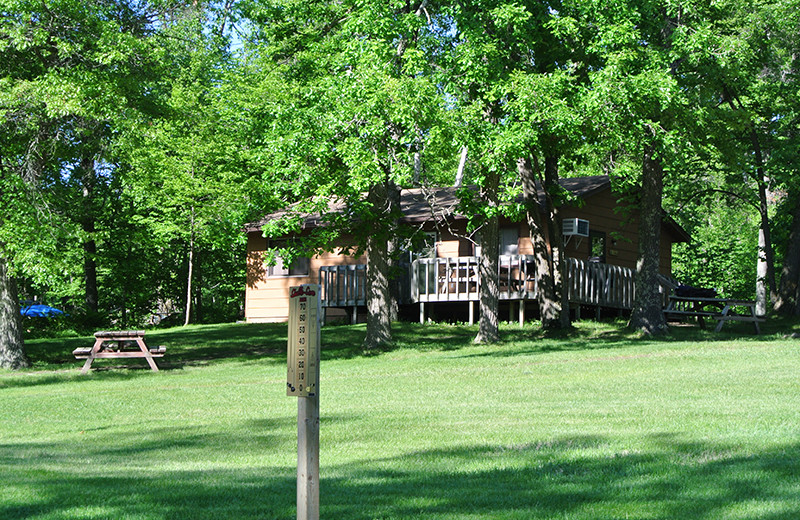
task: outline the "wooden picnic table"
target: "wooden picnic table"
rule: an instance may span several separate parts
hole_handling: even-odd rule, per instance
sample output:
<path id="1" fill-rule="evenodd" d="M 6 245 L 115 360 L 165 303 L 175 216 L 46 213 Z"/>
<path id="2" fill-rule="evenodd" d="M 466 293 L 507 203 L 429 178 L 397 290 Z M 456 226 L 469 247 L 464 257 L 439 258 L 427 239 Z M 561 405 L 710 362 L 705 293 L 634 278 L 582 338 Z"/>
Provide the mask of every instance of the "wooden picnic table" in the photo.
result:
<path id="1" fill-rule="evenodd" d="M 144 341 L 145 330 L 126 330 L 124 331 L 99 331 L 94 333 L 95 341 L 93 347 L 81 347 L 74 350 L 73 354 L 77 359 L 87 359 L 81 371 L 82 375 L 88 372 L 94 360 L 98 358 L 145 358 L 153 371 L 159 371 L 153 357 L 164 357 L 166 348 L 162 346 L 152 348 L 148 348 Z"/>
<path id="2" fill-rule="evenodd" d="M 720 332 L 725 323 L 731 321 L 749 322 L 753 323 L 756 334 L 760 334 L 759 323 L 764 322 L 764 318 L 756 315 L 756 305 L 755 301 L 723 298 L 676 296 L 670 296 L 668 305 L 664 312 L 667 319 L 681 319 L 687 317 L 696 317 L 701 327 L 705 329 L 705 317 L 717 320 L 716 332 Z"/>

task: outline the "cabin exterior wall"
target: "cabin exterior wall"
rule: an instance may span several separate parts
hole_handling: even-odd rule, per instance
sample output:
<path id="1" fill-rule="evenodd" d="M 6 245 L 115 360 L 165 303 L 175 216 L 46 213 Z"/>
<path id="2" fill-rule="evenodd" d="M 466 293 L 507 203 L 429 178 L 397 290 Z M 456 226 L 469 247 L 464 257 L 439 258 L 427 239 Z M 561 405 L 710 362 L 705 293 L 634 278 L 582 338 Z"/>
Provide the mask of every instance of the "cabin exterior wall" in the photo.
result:
<path id="1" fill-rule="evenodd" d="M 320 267 L 327 266 L 364 264 L 366 260 L 363 255 L 358 257 L 342 253 L 343 248 L 352 245 L 346 237 L 341 237 L 334 245 L 333 250 L 311 258 L 307 275 L 297 276 L 271 276 L 263 258 L 268 246 L 268 240 L 262 236 L 260 231 L 250 231 L 247 237 L 247 280 L 245 304 L 245 317 L 248 322 L 280 322 L 288 320 L 288 293 L 290 287 L 308 283 L 320 283 L 319 277 Z M 611 190 L 604 190 L 586 198 L 582 206 L 564 206 L 561 211 L 561 218 L 580 218 L 590 221 L 590 233 L 605 237 L 603 263 L 634 269 L 638 258 L 638 215 L 636 211 L 624 212 Z M 436 230 L 432 222 L 423 226 L 423 231 L 436 234 L 435 256 L 441 258 L 476 256 L 476 245 L 466 238 L 466 221 L 455 220 L 445 229 Z M 514 222 L 501 218 L 500 229 L 517 229 L 517 254 L 532 255 L 533 251 L 527 223 Z M 671 235 L 666 225 L 662 230 L 660 250 L 660 272 L 665 275 L 671 275 L 672 243 L 680 239 Z M 590 238 L 571 237 L 566 246 L 566 256 L 580 260 L 590 260 L 593 256 Z M 341 311 L 329 309 L 329 317 Z"/>
<path id="2" fill-rule="evenodd" d="M 260 232 L 249 232 L 247 239 L 247 261 L 245 307 L 245 317 L 247 322 L 283 322 L 288 320 L 289 296 L 289 288 L 298 285 L 319 283 L 319 268 L 328 265 L 353 265 L 366 263 L 366 259 L 363 255 L 358 257 L 342 253 L 342 249 L 349 245 L 346 238 L 342 238 L 335 244 L 332 252 L 327 252 L 309 259 L 308 275 L 286 275 L 270 276 L 269 269 L 265 264 L 264 257 L 268 247 L 268 239 L 264 238 Z"/>

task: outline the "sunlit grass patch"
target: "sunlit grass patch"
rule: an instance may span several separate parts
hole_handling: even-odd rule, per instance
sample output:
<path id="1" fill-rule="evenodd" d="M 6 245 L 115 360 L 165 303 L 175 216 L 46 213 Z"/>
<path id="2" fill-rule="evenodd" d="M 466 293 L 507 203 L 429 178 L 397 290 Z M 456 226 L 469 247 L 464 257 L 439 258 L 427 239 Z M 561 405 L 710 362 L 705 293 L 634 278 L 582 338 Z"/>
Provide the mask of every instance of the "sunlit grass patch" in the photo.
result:
<path id="1" fill-rule="evenodd" d="M 776 333 L 760 337 L 681 332 L 663 341 L 636 339 L 618 323 L 581 323 L 570 333 L 544 335 L 535 325 L 503 325 L 504 343 L 490 346 L 473 345 L 475 328 L 464 325 L 408 324 L 395 327 L 395 347 L 379 352 L 362 353 L 363 325 L 324 329 L 321 392 L 321 505 L 323 518 L 364 519 L 546 519 L 800 518 L 800 381 L 800 342 Z M 32 344 L 31 355 L 46 359 L 44 370 L 0 374 L 0 473 L 3 483 L 0 518 L 64 519 L 69 518 L 290 518 L 294 516 L 297 399 L 285 397 L 285 325 L 196 326 L 152 333 L 153 340 L 169 349 L 159 374 L 139 365 L 106 363 L 86 377 L 77 375 L 81 362 L 69 359 L 72 346 L 47 339 Z"/>

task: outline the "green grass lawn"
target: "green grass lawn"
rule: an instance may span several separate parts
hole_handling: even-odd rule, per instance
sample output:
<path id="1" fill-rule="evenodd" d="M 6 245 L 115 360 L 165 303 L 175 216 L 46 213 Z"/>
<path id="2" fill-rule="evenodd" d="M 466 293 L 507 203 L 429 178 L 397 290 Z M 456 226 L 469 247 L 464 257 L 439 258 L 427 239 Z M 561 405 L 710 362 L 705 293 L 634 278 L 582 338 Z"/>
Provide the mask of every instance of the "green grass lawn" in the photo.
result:
<path id="1" fill-rule="evenodd" d="M 779 323 L 757 338 L 744 326 L 721 335 L 683 328 L 665 341 L 637 339 L 616 324 L 580 323 L 572 333 L 546 337 L 535 328 L 505 328 L 503 345 L 473 346 L 475 328 L 450 325 L 399 325 L 396 349 L 362 354 L 363 326 L 324 328 L 321 386 L 321 518 L 331 519 L 800 519 L 800 340 L 783 338 L 789 325 Z M 30 341 L 27 348 L 36 365 L 31 371 L 0 373 L 0 519 L 290 519 L 295 517 L 296 398 L 285 397 L 285 325 L 239 324 L 189 327 L 147 333 L 148 344 L 168 346 L 159 374 L 151 372 L 143 360 L 97 360 L 91 375 L 81 377 L 71 349 L 92 344 L 89 338 Z"/>

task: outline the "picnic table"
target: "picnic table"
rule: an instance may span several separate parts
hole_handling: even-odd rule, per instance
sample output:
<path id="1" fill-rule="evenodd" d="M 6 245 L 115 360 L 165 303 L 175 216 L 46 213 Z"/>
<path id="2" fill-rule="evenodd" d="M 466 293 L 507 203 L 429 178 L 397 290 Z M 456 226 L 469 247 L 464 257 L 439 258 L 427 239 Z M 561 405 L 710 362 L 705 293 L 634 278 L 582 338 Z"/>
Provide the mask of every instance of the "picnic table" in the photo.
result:
<path id="1" fill-rule="evenodd" d="M 73 354 L 78 359 L 87 359 L 81 371 L 82 375 L 88 372 L 94 360 L 98 358 L 145 358 L 153 371 L 159 371 L 153 357 L 164 357 L 166 348 L 162 346 L 152 348 L 148 348 L 144 341 L 145 330 L 127 330 L 123 331 L 99 331 L 94 333 L 95 341 L 93 347 L 81 347 L 74 350 Z"/>
<path id="2" fill-rule="evenodd" d="M 705 317 L 717 320 L 716 332 L 720 331 L 725 323 L 730 321 L 749 322 L 753 324 L 756 334 L 760 334 L 759 323 L 764 322 L 764 318 L 756 315 L 756 303 L 753 301 L 714 297 L 670 296 L 668 305 L 664 312 L 666 319 L 680 319 L 688 317 L 696 317 L 701 327 L 705 329 Z"/>

